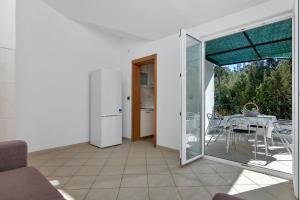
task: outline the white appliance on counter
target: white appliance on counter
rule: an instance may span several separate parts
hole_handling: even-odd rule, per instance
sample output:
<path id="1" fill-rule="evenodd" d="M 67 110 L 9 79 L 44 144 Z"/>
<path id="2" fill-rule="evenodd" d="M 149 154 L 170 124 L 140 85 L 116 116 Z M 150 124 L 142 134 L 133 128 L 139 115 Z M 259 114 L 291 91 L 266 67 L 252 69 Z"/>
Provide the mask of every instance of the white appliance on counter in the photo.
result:
<path id="1" fill-rule="evenodd" d="M 101 148 L 107 147 L 115 145 L 122 144 L 122 102 L 121 79 L 121 74 L 117 70 L 103 68 L 98 70 L 91 73 L 90 78 L 90 111 L 91 117 L 90 140 L 90 144 L 94 145 Z"/>
<path id="2" fill-rule="evenodd" d="M 152 108 L 142 108 L 140 109 L 141 117 L 140 133 L 140 137 L 144 137 L 148 136 L 153 135 L 154 129 L 154 109 Z"/>

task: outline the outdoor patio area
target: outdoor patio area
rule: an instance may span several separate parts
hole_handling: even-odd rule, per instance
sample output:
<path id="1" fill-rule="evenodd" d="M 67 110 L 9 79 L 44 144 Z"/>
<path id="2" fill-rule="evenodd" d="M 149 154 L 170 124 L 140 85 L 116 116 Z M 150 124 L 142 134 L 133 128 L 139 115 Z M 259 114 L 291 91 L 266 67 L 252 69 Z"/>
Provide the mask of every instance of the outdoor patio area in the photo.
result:
<path id="1" fill-rule="evenodd" d="M 205 73 L 205 154 L 211 156 L 244 164 L 251 165 L 292 174 L 292 168 L 293 132 L 292 128 L 293 110 L 292 102 L 293 97 L 292 82 L 292 19 L 288 19 L 250 29 L 244 30 L 233 34 L 210 40 L 205 43 L 206 52 Z M 190 113 L 187 118 L 188 128 L 187 132 L 193 135 L 194 129 L 199 127 L 201 115 Z"/>
<path id="2" fill-rule="evenodd" d="M 287 173 L 292 174 L 292 155 L 291 155 L 278 137 L 272 139 L 274 141 L 268 140 L 268 153 L 266 157 L 265 153 L 265 149 L 264 138 L 265 130 L 258 128 L 257 131 L 257 155 L 255 160 L 255 137 L 252 136 L 239 138 L 239 139 L 234 146 L 231 142 L 227 153 L 226 144 L 227 146 L 226 138 L 229 130 L 225 131 L 216 139 L 219 131 L 214 130 L 208 133 L 205 137 L 205 154 L 211 156 L 228 160 L 238 162 L 244 164 L 252 165 L 269 169 L 283 172 Z M 209 143 L 209 141 L 213 135 L 212 139 Z"/>

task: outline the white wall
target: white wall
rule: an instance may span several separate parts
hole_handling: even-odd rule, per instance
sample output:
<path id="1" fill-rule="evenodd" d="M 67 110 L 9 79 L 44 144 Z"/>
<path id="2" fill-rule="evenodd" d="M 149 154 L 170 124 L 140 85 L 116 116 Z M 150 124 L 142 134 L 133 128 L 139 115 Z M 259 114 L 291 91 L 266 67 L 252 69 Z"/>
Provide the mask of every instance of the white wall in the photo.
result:
<path id="1" fill-rule="evenodd" d="M 15 116 L 16 118 L 15 109 L 15 49 L 0 48 L 0 141 L 4 140 L 15 139 Z"/>
<path id="2" fill-rule="evenodd" d="M 78 143 L 87 142 L 89 138 L 89 72 L 102 67 L 113 67 L 118 68 L 120 60 L 120 48 L 116 39 L 103 35 L 97 35 L 84 27 L 68 19 L 56 11 L 40 0 L 17 1 L 17 26 L 16 63 L 17 67 L 16 71 L 17 91 L 17 122 L 16 126 L 17 138 L 26 140 L 29 145 L 29 150 L 32 151 Z"/>
<path id="3" fill-rule="evenodd" d="M 157 53 L 158 70 L 157 73 L 158 78 L 157 109 L 157 144 L 163 146 L 179 150 L 180 125 L 181 120 L 178 114 L 180 111 L 180 80 L 179 76 L 180 68 L 180 50 L 178 34 L 155 41 L 139 45 L 138 44 L 132 45 L 128 44 L 122 51 L 121 59 L 124 82 L 123 88 L 124 90 L 124 99 L 123 97 L 124 110 L 123 129 L 124 137 L 131 138 L 131 101 L 126 100 L 125 96 L 131 96 L 131 60 L 152 54 Z M 293 7 L 293 0 L 288 0 L 284 1 L 280 0 L 273 0 L 257 6 L 236 13 L 190 29 L 189 32 L 200 38 L 208 37 L 207 35 L 223 33 L 242 25 L 247 26 L 251 24 L 256 23 L 262 20 L 274 18 L 278 15 L 282 15 L 291 12 Z"/>
<path id="4" fill-rule="evenodd" d="M 124 48 L 121 55 L 121 59 L 124 85 L 123 83 L 123 94 L 125 95 L 123 99 L 124 112 L 123 125 L 123 136 L 131 139 L 131 101 L 126 100 L 126 96 L 131 96 L 131 61 L 135 59 L 157 53 L 157 145 L 163 146 L 176 149 L 178 148 L 179 140 L 180 120 L 179 116 L 180 108 L 180 97 L 179 99 L 180 90 L 179 73 L 180 69 L 179 56 L 180 56 L 178 35 L 174 35 L 157 41 L 146 43 L 146 44 L 128 48 Z"/>
<path id="5" fill-rule="evenodd" d="M 15 139 L 15 63 L 15 27 L 15 0 L 1 0 L 0 3 L 0 140 Z"/>
<path id="6" fill-rule="evenodd" d="M 15 4 L 16 4 L 15 0 L 1 0 L 0 3 L 0 46 L 1 48 L 5 47 L 4 48 L 14 49 L 15 45 L 15 19 L 16 21 L 15 14 Z"/>

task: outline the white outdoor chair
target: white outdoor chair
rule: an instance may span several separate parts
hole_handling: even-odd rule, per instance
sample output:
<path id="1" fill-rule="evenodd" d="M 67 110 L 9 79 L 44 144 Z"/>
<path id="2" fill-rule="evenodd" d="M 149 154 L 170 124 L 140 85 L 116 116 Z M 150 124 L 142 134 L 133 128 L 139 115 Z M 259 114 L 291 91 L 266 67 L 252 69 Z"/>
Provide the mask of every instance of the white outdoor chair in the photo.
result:
<path id="1" fill-rule="evenodd" d="M 257 134 L 257 123 L 250 120 L 250 119 L 243 117 L 239 117 L 241 116 L 237 117 L 233 117 L 229 119 L 227 123 L 228 125 L 229 132 L 227 135 L 227 139 L 226 148 L 227 154 L 229 151 L 230 143 L 236 148 L 237 139 L 240 139 L 240 136 L 247 136 L 248 140 L 250 136 L 254 135 L 255 142 L 254 151 L 255 152 L 254 156 L 256 160 L 257 150 L 257 139 L 258 141 Z"/>
<path id="2" fill-rule="evenodd" d="M 223 134 L 224 127 L 225 126 L 221 125 L 222 121 L 222 116 L 220 114 L 216 113 L 212 114 L 208 113 L 207 116 L 209 123 L 206 131 L 206 135 L 207 135 L 211 132 L 212 134 L 207 144 L 207 146 L 208 146 L 214 136 L 217 135 L 215 138 L 215 143 L 219 137 L 219 136 Z"/>
<path id="3" fill-rule="evenodd" d="M 290 120 L 289 122 L 285 121 L 280 121 L 280 120 L 278 121 L 273 123 L 274 129 L 274 130 L 272 133 L 272 140 L 274 136 L 275 137 L 278 137 L 280 140 L 282 144 L 286 149 L 289 153 L 290 154 L 292 154 L 292 150 L 291 146 L 292 142 L 292 123 Z M 291 128 L 284 128 L 285 125 L 285 127 L 289 126 Z"/>

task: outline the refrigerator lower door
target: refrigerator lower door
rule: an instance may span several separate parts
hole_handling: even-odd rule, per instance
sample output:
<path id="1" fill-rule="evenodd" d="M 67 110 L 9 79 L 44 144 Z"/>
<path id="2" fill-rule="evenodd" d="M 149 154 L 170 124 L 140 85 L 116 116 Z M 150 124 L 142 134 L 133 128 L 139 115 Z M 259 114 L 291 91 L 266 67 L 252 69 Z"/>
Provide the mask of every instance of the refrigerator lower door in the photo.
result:
<path id="1" fill-rule="evenodd" d="M 103 148 L 115 145 L 122 144 L 122 117 L 121 115 L 119 116 L 112 116 L 98 117 L 93 120 L 96 120 L 92 123 L 91 130 L 91 144 L 97 146 L 101 148 Z"/>

